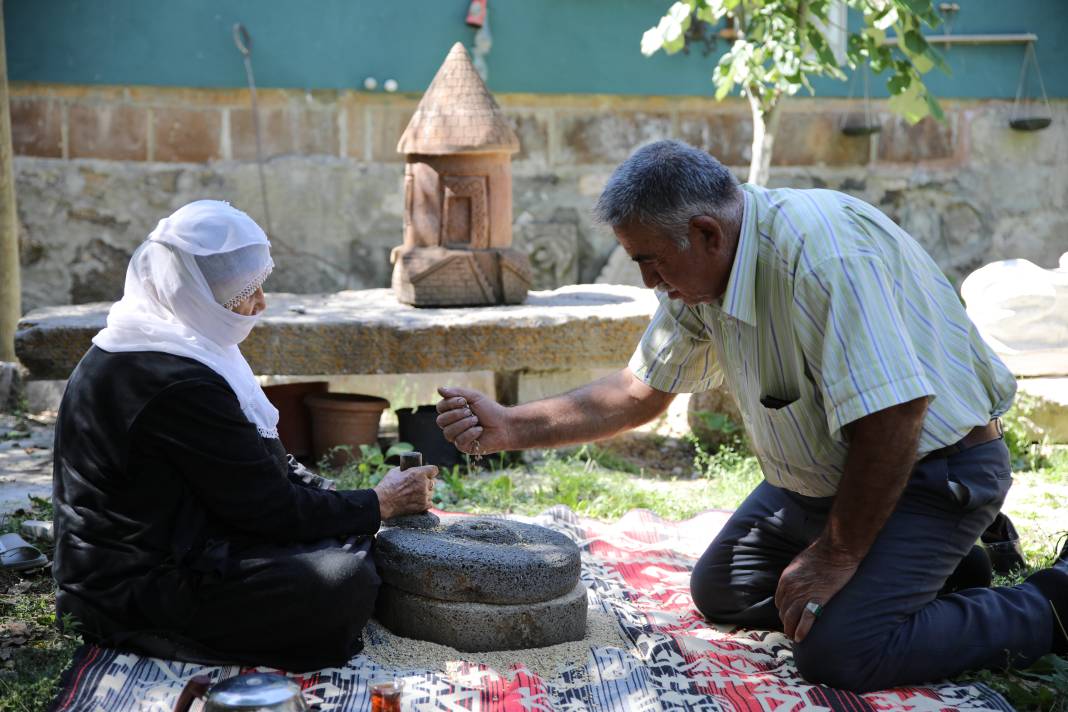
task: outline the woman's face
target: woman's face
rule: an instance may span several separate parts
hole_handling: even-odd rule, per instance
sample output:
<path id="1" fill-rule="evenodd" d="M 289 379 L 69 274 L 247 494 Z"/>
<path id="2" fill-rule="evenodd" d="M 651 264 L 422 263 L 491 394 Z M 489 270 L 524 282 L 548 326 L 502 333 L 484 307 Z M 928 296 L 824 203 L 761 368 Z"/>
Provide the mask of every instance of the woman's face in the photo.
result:
<path id="1" fill-rule="evenodd" d="M 257 315 L 265 309 L 266 305 L 265 296 L 261 286 L 251 295 L 231 308 L 231 311 L 244 316 L 252 316 Z"/>

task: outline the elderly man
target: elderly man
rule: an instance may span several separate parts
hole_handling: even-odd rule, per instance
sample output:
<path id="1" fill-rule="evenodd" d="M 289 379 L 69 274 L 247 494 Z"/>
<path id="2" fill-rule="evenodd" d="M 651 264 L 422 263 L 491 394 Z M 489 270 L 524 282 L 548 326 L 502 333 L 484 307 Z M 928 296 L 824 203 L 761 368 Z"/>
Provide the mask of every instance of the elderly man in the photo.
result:
<path id="1" fill-rule="evenodd" d="M 676 393 L 705 391 L 724 379 L 737 402 L 765 476 L 700 558 L 690 579 L 694 603 L 709 620 L 783 630 L 794 640 L 797 668 L 811 681 L 862 691 L 939 679 L 973 668 L 1028 665 L 1047 652 L 1068 652 L 1062 621 L 1068 622 L 1068 562 L 1037 573 L 1012 588 L 971 588 L 939 597 L 943 584 L 997 515 L 1011 482 L 1009 458 L 997 420 L 1014 399 L 1015 380 L 978 334 L 949 283 L 920 245 L 878 210 L 848 195 L 826 190 L 771 190 L 737 183 L 730 172 L 707 154 L 679 142 L 661 141 L 640 149 L 615 170 L 597 204 L 597 214 L 640 268 L 645 284 L 657 290 L 660 304 L 628 367 L 618 373 L 563 395 L 505 409 L 479 392 L 443 387 L 438 420 L 447 438 L 467 453 L 554 446 L 603 438 L 648 421 L 663 411 Z"/>

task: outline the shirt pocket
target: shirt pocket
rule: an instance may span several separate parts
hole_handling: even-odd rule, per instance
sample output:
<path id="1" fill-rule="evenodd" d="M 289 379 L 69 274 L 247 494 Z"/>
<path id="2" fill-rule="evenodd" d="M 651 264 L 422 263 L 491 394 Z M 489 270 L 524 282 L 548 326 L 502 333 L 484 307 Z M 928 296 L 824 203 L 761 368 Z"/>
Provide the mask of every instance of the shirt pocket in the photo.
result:
<path id="1" fill-rule="evenodd" d="M 761 437 L 759 441 L 767 455 L 781 461 L 798 474 L 805 472 L 819 480 L 834 480 L 841 474 L 840 463 L 844 461 L 844 446 L 830 440 L 826 428 L 826 420 L 819 399 L 810 394 L 800 394 L 792 399 L 772 392 L 761 396 Z"/>
<path id="2" fill-rule="evenodd" d="M 793 463 L 796 458 L 797 440 L 804 431 L 802 424 L 805 417 L 806 405 L 799 395 L 790 398 L 782 395 L 764 394 L 760 397 L 759 413 L 760 431 L 757 440 L 766 454 L 787 464 Z"/>

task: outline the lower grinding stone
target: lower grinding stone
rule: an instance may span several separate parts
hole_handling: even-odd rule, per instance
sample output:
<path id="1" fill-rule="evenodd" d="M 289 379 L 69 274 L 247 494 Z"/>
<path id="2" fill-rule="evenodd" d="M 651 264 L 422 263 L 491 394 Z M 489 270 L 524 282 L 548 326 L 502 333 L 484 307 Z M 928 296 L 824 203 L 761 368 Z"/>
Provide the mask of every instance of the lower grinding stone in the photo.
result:
<path id="1" fill-rule="evenodd" d="M 586 632 L 587 598 L 585 586 L 579 581 L 571 591 L 562 596 L 542 602 L 517 604 L 495 604 L 443 601 L 405 592 L 387 584 L 381 585 L 375 616 L 388 629 L 399 636 L 438 643 L 466 652 L 480 652 L 544 647 L 582 639 Z"/>

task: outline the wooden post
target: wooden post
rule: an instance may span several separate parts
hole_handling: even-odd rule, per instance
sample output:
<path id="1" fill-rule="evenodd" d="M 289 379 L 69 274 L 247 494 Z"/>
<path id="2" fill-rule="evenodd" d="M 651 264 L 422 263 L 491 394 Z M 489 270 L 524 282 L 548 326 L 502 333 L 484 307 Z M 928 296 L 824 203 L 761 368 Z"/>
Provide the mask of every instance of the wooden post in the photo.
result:
<path id="1" fill-rule="evenodd" d="M 6 67 L 6 49 L 4 39 L 3 0 L 0 0 L 0 361 L 15 361 L 14 340 L 17 323 L 21 315 L 21 295 L 17 219 L 12 161 L 13 152 Z"/>

